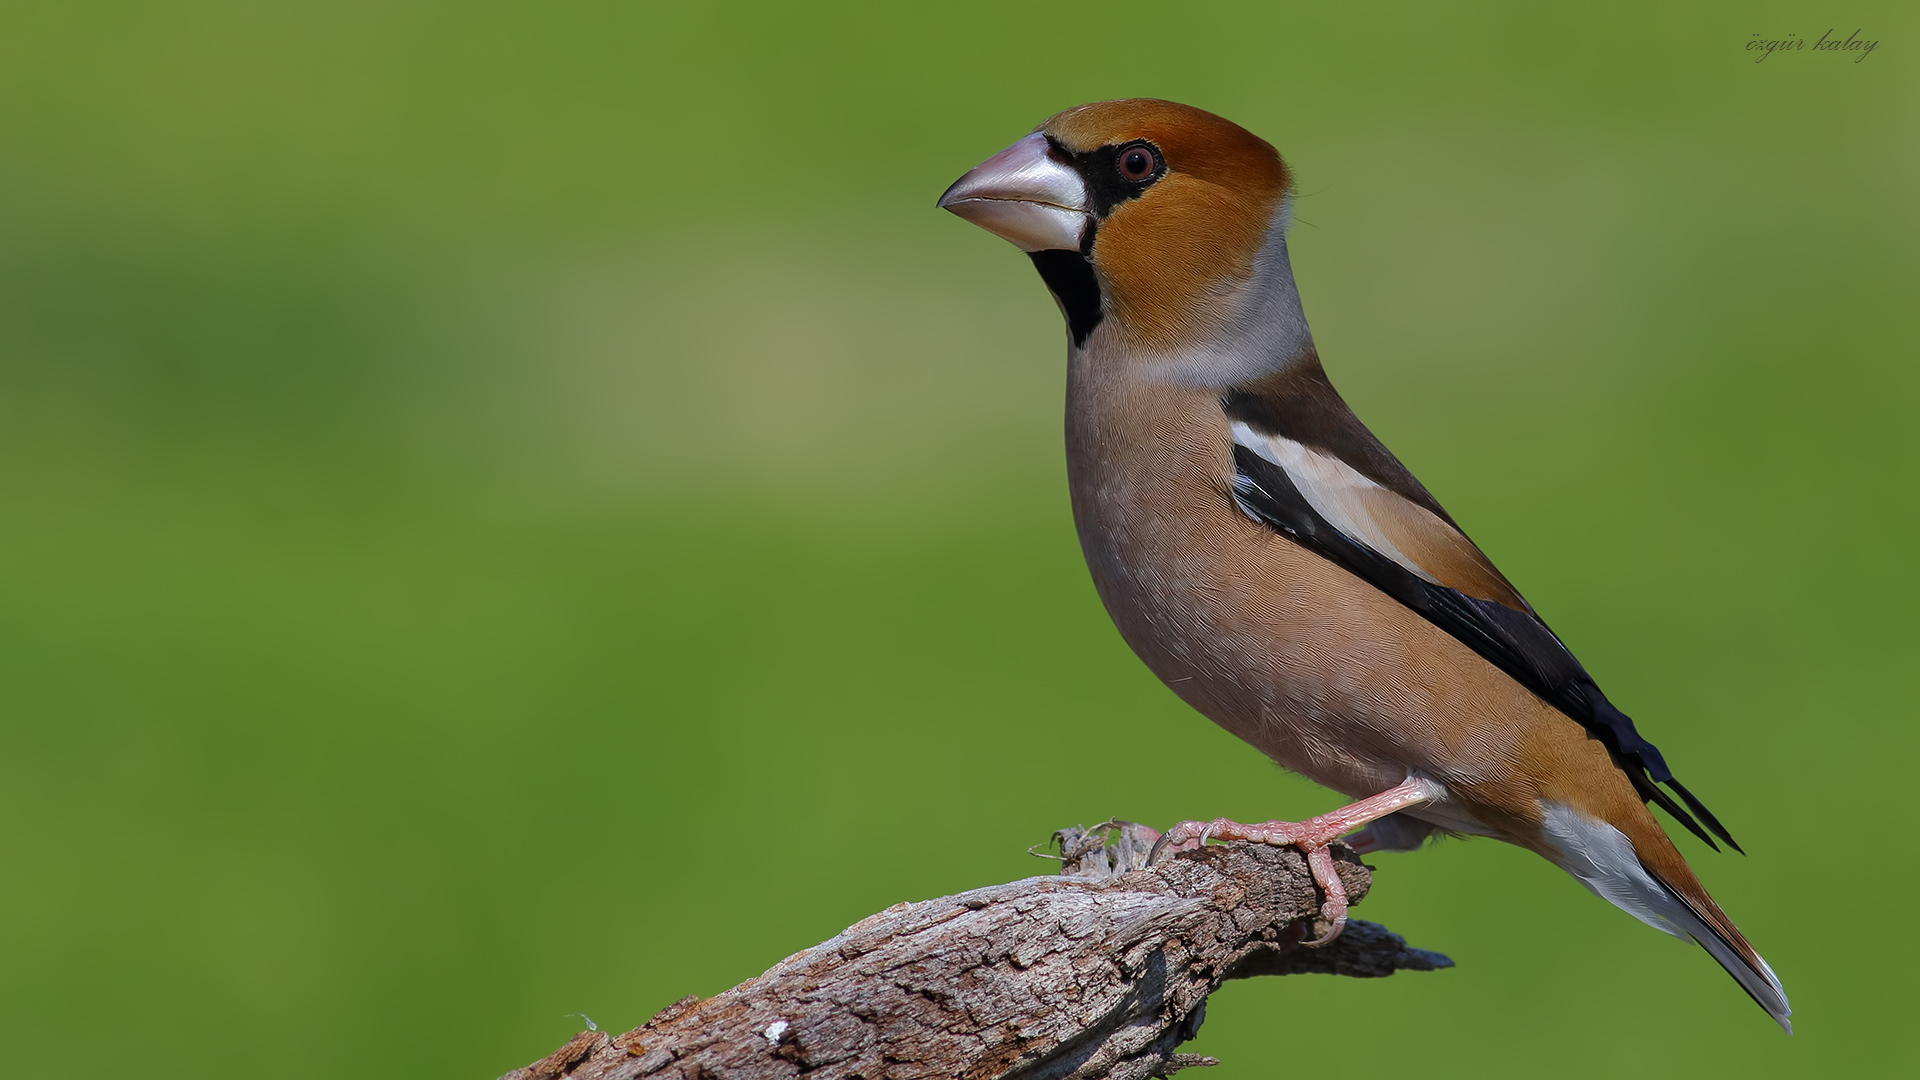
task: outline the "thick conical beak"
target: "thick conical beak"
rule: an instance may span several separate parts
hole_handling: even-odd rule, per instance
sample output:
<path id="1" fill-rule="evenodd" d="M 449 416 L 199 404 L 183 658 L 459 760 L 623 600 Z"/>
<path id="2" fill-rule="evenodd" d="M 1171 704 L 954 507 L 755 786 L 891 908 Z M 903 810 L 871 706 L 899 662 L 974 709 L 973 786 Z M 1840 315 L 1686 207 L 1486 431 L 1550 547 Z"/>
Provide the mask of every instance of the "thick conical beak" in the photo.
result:
<path id="1" fill-rule="evenodd" d="M 1075 170 L 1051 157 L 1045 136 L 1037 132 L 1014 143 L 964 175 L 945 192 L 936 205 L 1010 241 L 1027 252 L 1055 249 L 1078 250 L 1089 215 L 1084 181 Z"/>

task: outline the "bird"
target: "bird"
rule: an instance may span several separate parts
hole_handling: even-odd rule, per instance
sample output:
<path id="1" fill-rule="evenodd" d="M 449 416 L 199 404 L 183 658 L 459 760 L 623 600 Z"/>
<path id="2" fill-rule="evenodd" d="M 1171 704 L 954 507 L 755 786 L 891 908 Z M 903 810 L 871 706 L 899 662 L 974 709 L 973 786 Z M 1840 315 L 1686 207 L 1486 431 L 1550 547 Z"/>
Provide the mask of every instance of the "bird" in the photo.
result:
<path id="1" fill-rule="evenodd" d="M 1710 846 L 1740 846 L 1433 495 L 1357 417 L 1328 379 L 1305 316 L 1286 246 L 1295 193 L 1294 173 L 1270 143 L 1221 116 L 1174 102 L 1143 98 L 1091 103 L 1062 111 L 952 183 L 936 204 L 1025 251 L 1062 312 L 1067 330 L 1066 454 L 1072 519 L 1098 594 L 1125 642 L 1179 698 L 1283 767 L 1356 801 L 1303 822 L 1181 821 L 1162 835 L 1155 858 L 1222 839 L 1292 846 L 1302 851 L 1323 895 L 1321 945 L 1340 934 L 1348 906 L 1328 846 L 1342 836 L 1359 852 L 1415 850 L 1437 835 L 1493 837 L 1537 853 L 1640 922 L 1703 947 L 1788 1034 L 1791 1009 L 1778 977 L 1706 890 L 1648 806 L 1656 806 Z"/>

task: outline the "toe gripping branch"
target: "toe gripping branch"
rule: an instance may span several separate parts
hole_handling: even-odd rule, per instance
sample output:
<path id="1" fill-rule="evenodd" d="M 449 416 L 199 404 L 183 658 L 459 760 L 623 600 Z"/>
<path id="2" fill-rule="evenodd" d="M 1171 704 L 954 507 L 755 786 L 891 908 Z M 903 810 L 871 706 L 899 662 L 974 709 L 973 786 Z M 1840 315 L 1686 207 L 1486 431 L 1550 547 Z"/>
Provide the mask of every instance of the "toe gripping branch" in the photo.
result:
<path id="1" fill-rule="evenodd" d="M 1436 801 L 1444 794 L 1435 782 L 1413 776 L 1393 788 L 1334 811 L 1299 822 L 1273 821 L 1249 825 L 1218 817 L 1210 821 L 1182 821 L 1158 838 L 1148 858 L 1151 864 L 1174 852 L 1197 849 L 1211 840 L 1236 841 L 1295 847 L 1302 852 L 1314 879 L 1324 897 L 1320 914 L 1329 928 L 1320 938 L 1303 943 L 1312 948 L 1329 944 L 1339 937 L 1347 923 L 1348 897 L 1327 846 L 1340 836 L 1394 813 Z"/>

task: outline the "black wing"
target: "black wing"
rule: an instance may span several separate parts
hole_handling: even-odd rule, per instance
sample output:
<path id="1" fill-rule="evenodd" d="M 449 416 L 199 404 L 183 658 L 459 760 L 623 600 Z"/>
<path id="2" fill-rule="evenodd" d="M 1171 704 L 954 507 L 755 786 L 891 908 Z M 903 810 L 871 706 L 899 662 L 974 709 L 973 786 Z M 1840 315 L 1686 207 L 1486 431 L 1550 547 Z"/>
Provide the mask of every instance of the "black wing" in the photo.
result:
<path id="1" fill-rule="evenodd" d="M 1431 582 L 1335 527 L 1307 501 L 1284 468 L 1236 442 L 1234 497 L 1245 512 L 1292 540 L 1352 572 L 1438 626 L 1587 729 L 1604 743 L 1643 799 L 1657 804 L 1717 851 L 1713 835 L 1741 850 L 1719 820 L 1673 776 L 1660 752 L 1638 733 L 1631 719 L 1610 702 L 1570 651 L 1536 615 Z M 1657 785 L 1665 785 L 1685 803 L 1685 809 Z"/>

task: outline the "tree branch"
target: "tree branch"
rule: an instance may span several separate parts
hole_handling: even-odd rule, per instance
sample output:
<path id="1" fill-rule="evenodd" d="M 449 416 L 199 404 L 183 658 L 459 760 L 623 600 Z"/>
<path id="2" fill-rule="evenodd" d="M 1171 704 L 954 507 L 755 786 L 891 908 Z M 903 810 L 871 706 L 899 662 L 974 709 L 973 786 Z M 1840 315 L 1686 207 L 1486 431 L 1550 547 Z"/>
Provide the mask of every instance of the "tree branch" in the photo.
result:
<path id="1" fill-rule="evenodd" d="M 1029 1080 L 1141 1080 L 1216 1061 L 1173 1050 L 1198 1033 L 1207 997 L 1227 979 L 1308 972 L 1369 977 L 1452 966 L 1446 957 L 1414 948 L 1378 925 L 1356 921 L 1330 946 L 1311 950 L 1299 944 L 1315 935 L 1320 897 L 1303 858 L 1293 849 L 1238 843 L 1183 852 L 1150 868 L 1143 863 L 1156 831 L 1128 823 L 1109 823 L 1094 830 L 1066 829 L 1055 835 L 1063 854 L 1061 876 L 1031 878 L 923 902 L 898 904 L 710 999 L 684 998 L 625 1035 L 585 1031 L 546 1059 L 506 1075 L 502 1080 L 702 1080 L 938 1078 Z M 1336 866 L 1352 903 L 1365 897 L 1371 876 L 1350 850 L 1336 844 Z"/>

